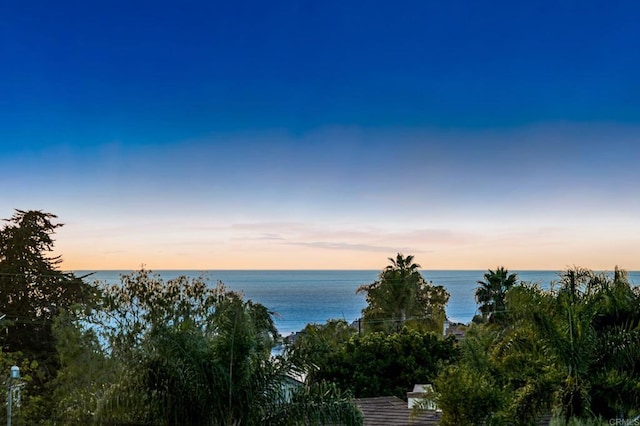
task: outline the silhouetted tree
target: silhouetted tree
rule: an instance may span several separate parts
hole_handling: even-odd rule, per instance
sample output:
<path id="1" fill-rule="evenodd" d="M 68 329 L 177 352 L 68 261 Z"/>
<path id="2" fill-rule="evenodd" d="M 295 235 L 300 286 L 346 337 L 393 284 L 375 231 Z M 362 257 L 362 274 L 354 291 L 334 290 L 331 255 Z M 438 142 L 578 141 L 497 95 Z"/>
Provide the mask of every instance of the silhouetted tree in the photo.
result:
<path id="1" fill-rule="evenodd" d="M 478 287 L 475 293 L 476 301 L 479 305 L 479 309 L 482 315 L 482 320 L 497 323 L 502 323 L 506 317 L 506 310 L 505 299 L 507 291 L 517 283 L 517 274 L 513 273 L 509 274 L 507 269 L 503 267 L 499 267 L 494 271 L 489 269 L 484 275 L 484 281 L 477 281 Z"/>
<path id="2" fill-rule="evenodd" d="M 54 377 L 58 368 L 58 359 L 52 325 L 55 318 L 62 310 L 79 303 L 88 303 L 94 294 L 93 288 L 71 273 L 59 271 L 60 257 L 51 255 L 54 245 L 53 234 L 62 224 L 53 222 L 57 217 L 53 214 L 35 210 L 27 211 L 17 210 L 0 231 L 0 312 L 5 316 L 1 326 L 7 331 L 0 334 L 3 352 L 20 352 L 29 360 L 37 362 L 37 371 L 27 393 L 43 395 L 45 384 Z"/>
<path id="3" fill-rule="evenodd" d="M 380 330 L 390 332 L 399 332 L 406 325 L 413 327 L 437 332 L 441 332 L 446 315 L 445 307 L 450 295 L 442 286 L 435 286 L 424 279 L 418 270 L 420 265 L 413 262 L 414 256 L 410 255 L 405 257 L 399 252 L 395 259 L 389 258 L 390 264 L 379 274 L 379 278 L 374 283 L 360 286 L 356 293 L 366 293 L 367 306 L 362 310 L 365 328 L 369 330 Z"/>

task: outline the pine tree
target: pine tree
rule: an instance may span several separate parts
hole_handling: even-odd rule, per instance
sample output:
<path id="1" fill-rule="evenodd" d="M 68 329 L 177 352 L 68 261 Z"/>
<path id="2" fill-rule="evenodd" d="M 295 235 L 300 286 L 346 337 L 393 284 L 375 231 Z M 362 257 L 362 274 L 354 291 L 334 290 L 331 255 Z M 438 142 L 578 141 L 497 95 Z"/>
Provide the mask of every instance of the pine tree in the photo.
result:
<path id="1" fill-rule="evenodd" d="M 46 383 L 53 379 L 59 366 L 52 326 L 54 319 L 62 310 L 77 304 L 87 304 L 93 296 L 93 288 L 72 274 L 63 272 L 58 268 L 62 258 L 52 255 L 54 243 L 53 234 L 62 224 L 53 222 L 57 217 L 53 214 L 37 210 L 26 211 L 17 210 L 0 231 L 0 316 L 4 315 L 0 324 L 4 329 L 0 336 L 3 352 L 19 353 L 37 365 L 37 372 L 29 387 L 29 394 L 43 396 Z"/>

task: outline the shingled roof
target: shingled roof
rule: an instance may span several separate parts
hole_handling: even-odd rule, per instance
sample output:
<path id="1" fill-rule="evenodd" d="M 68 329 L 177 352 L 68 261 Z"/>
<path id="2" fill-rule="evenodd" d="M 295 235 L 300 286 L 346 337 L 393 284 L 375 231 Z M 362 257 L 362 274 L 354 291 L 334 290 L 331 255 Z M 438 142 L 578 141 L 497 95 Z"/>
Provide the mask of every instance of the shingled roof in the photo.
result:
<path id="1" fill-rule="evenodd" d="M 406 402 L 395 396 L 384 396 L 386 397 L 358 398 L 355 401 L 363 414 L 365 426 L 401 426 L 410 425 L 414 426 L 421 425 L 437 425 L 440 417 L 439 412 L 431 411 L 413 412 L 408 406 Z"/>

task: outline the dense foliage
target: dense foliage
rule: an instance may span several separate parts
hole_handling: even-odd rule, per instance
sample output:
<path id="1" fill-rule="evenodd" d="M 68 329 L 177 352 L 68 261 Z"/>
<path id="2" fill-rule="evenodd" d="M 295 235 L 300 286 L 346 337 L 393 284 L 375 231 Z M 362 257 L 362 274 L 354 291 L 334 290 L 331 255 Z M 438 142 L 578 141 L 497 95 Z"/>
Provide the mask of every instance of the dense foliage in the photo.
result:
<path id="1" fill-rule="evenodd" d="M 390 263 L 379 275 L 378 280 L 371 284 L 359 287 L 357 291 L 366 293 L 367 306 L 362 311 L 363 317 L 356 330 L 342 320 L 332 320 L 323 325 L 308 324 L 286 351 L 286 356 L 307 378 L 310 383 L 334 383 L 340 388 L 351 392 L 357 397 L 385 396 L 392 395 L 405 399 L 406 393 L 419 383 L 432 383 L 441 367 L 456 359 L 458 352 L 454 338 L 442 339 L 443 325 L 446 318 L 445 308 L 449 295 L 442 286 L 435 286 L 425 281 L 411 255 L 405 257 L 399 252 L 395 259 L 389 257 Z"/>
<path id="2" fill-rule="evenodd" d="M 309 324 L 279 357 L 271 354 L 277 335 L 271 314 L 264 306 L 243 299 L 241 295 L 227 290 L 222 283 L 212 285 L 202 278 L 179 277 L 166 282 L 145 269 L 122 277 L 119 284 L 90 283 L 58 269 L 60 258 L 52 255 L 54 231 L 61 226 L 50 213 L 18 210 L 0 231 L 0 314 L 7 315 L 0 322 L 7 332 L 1 334 L 0 368 L 7 373 L 11 365 L 20 365 L 24 384 L 21 408 L 14 418 L 15 424 L 275 425 L 361 424 L 362 418 L 351 397 L 394 395 L 403 398 L 415 383 L 433 383 L 443 425 L 534 425 L 542 415 L 555 415 L 555 424 L 622 424 L 640 413 L 640 290 L 629 282 L 626 272 L 616 268 L 610 275 L 576 267 L 561 273 L 548 289 L 522 282 L 502 267 L 486 272 L 475 293 L 482 316 L 469 327 L 462 342 L 441 335 L 448 295 L 443 288 L 424 281 L 412 256 L 397 255 L 373 283 L 359 288 L 368 299 L 361 328 L 353 328 L 340 319 L 321 325 Z"/>
<path id="3" fill-rule="evenodd" d="M 295 339 L 285 346 L 285 354 L 288 360 L 311 382 L 322 382 L 326 368 L 333 363 L 337 355 L 350 340 L 357 331 L 350 327 L 345 320 L 330 320 L 323 324 L 310 323 L 306 325 L 304 329 L 295 335 Z"/>
<path id="4" fill-rule="evenodd" d="M 363 310 L 363 325 L 366 330 L 392 332 L 399 332 L 405 326 L 422 330 L 427 330 L 440 333 L 446 318 L 445 307 L 449 298 L 448 292 L 441 286 L 436 286 L 425 280 L 418 270 L 421 266 L 413 262 L 413 256 L 404 256 L 398 253 L 395 259 L 389 258 L 390 264 L 379 275 L 378 279 L 373 283 L 359 287 L 357 291 L 366 294 L 367 306 Z"/>
<path id="5" fill-rule="evenodd" d="M 337 384 L 340 388 L 351 391 L 357 397 L 366 397 L 395 395 L 406 400 L 406 393 L 419 383 L 431 383 L 435 378 L 441 366 L 456 360 L 458 353 L 454 338 L 442 339 L 439 335 L 429 332 L 423 332 L 405 327 L 398 333 L 371 332 L 364 334 L 353 334 L 349 337 L 342 331 L 335 333 L 340 323 L 331 322 L 325 326 L 315 326 L 306 328 L 316 329 L 315 333 L 303 333 L 288 350 L 291 357 L 304 363 L 303 367 L 308 368 L 310 381 L 317 382 L 325 381 Z M 325 329 L 317 332 L 318 328 Z"/>
<path id="6" fill-rule="evenodd" d="M 55 337 L 52 328 L 56 316 L 65 309 L 78 304 L 88 306 L 95 296 L 95 290 L 73 274 L 59 271 L 60 256 L 52 256 L 55 230 L 63 225 L 55 222 L 56 216 L 46 212 L 17 210 L 0 231 L 0 314 L 4 315 L 2 322 L 4 330 L 0 335 L 3 352 L 12 353 L 10 357 L 20 364 L 28 366 L 23 372 L 26 377 L 28 386 L 23 391 L 23 402 L 30 408 L 21 412 L 28 422 L 39 422 L 49 417 L 51 406 L 51 382 L 56 376 L 59 366 Z"/>
<path id="7" fill-rule="evenodd" d="M 216 286 L 208 286 L 205 280 L 181 277 L 165 282 L 145 269 L 123 277 L 120 284 L 103 287 L 103 304 L 90 315 L 60 325 L 58 329 L 64 347 L 63 368 L 58 380 L 59 392 L 58 419 L 73 424 L 101 422 L 164 425 L 294 424 L 301 421 L 314 425 L 330 421 L 359 425 L 360 415 L 349 396 L 333 386 L 289 386 L 291 366 L 284 358 L 271 358 L 271 352 L 276 332 L 271 316 L 264 306 L 243 300 L 239 294 L 229 291 L 220 283 Z M 99 374 L 86 373 L 86 362 L 101 368 Z"/>
<path id="8" fill-rule="evenodd" d="M 462 360 L 458 365 L 442 373 L 437 382 L 444 423 L 452 424 L 464 417 L 467 424 L 507 423 L 535 424 L 541 415 L 552 412 L 560 422 L 594 419 L 628 419 L 639 414 L 640 396 L 640 291 L 629 283 L 625 272 L 617 269 L 611 274 L 597 273 L 581 268 L 572 268 L 560 274 L 560 278 L 548 291 L 532 284 L 515 285 L 505 293 L 505 323 L 491 323 L 474 326 L 468 333 L 462 347 Z M 480 393 L 476 392 L 479 386 L 486 389 Z"/>

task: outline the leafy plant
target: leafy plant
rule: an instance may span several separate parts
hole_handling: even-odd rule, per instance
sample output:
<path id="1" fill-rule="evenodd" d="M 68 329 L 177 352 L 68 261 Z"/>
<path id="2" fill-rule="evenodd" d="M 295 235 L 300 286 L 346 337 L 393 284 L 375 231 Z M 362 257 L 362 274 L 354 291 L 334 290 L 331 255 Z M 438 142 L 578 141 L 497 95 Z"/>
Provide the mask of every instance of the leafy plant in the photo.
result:
<path id="1" fill-rule="evenodd" d="M 365 293 L 368 305 L 362 311 L 365 330 L 370 331 L 400 332 L 405 325 L 413 328 L 441 333 L 446 318 L 445 307 L 450 296 L 442 286 L 435 286 L 424 279 L 418 270 L 421 266 L 413 261 L 414 257 L 410 255 L 405 257 L 399 252 L 395 259 L 389 258 L 390 264 L 379 275 L 378 280 L 370 284 L 361 286 L 357 289 L 357 293 Z"/>

